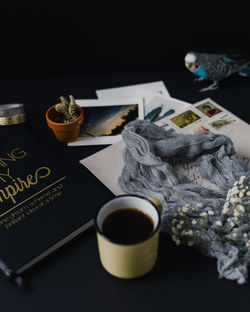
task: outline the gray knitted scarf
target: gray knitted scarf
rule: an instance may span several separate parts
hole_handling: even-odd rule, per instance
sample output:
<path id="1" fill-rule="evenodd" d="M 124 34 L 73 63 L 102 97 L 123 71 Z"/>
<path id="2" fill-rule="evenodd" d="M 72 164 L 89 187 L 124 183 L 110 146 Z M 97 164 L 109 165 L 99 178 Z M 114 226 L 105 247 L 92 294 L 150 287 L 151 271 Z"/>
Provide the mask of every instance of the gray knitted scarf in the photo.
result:
<path id="1" fill-rule="evenodd" d="M 151 196 L 160 200 L 163 205 L 162 221 L 161 230 L 170 233 L 175 241 L 181 243 L 177 238 L 177 229 L 189 224 L 195 229 L 196 223 L 200 223 L 205 231 L 196 231 L 198 238 L 195 245 L 206 255 L 217 258 L 217 265 L 220 277 L 236 280 L 240 284 L 245 282 L 247 277 L 247 267 L 250 262 L 249 249 L 238 237 L 244 233 L 244 240 L 250 230 L 250 225 L 243 222 L 239 219 L 234 220 L 237 224 L 237 233 L 230 232 L 227 228 L 227 220 L 231 222 L 222 212 L 228 191 L 241 176 L 245 176 L 248 184 L 250 179 L 250 171 L 247 171 L 246 165 L 241 162 L 235 152 L 232 141 L 227 136 L 208 132 L 197 132 L 193 134 L 184 134 L 170 133 L 152 123 L 142 120 L 137 120 L 128 124 L 125 128 L 122 135 L 126 145 L 123 155 L 125 164 L 123 171 L 119 179 L 119 183 L 124 192 L 147 196 Z M 218 190 L 208 189 L 191 181 L 184 175 L 176 170 L 171 164 L 172 159 L 181 159 L 192 160 L 199 165 L 201 176 L 217 186 Z M 206 217 L 206 222 L 202 223 L 199 218 L 194 219 L 198 213 Z M 187 238 L 194 234 L 188 229 L 181 234 Z M 177 227 L 173 227 L 179 216 L 184 219 Z M 223 226 L 224 233 L 217 228 Z M 186 240 L 187 244 L 191 246 L 192 242 Z M 189 223 L 185 220 L 196 220 Z M 188 209 L 190 213 L 184 214 Z M 229 236 L 233 233 L 234 237 Z M 228 232 L 232 233 L 226 236 Z M 247 199 L 249 204 L 249 196 Z"/>

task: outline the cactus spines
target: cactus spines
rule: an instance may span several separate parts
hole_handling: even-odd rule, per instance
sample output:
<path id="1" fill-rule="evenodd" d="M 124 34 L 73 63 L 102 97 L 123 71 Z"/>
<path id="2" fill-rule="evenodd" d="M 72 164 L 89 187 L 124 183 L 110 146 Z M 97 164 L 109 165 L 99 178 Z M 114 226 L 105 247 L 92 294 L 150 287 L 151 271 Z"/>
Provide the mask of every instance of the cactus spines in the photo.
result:
<path id="1" fill-rule="evenodd" d="M 77 110 L 77 108 L 75 100 L 73 96 L 71 95 L 69 95 L 70 101 L 68 110 L 70 115 L 74 118 L 74 119 L 78 117 Z"/>
<path id="2" fill-rule="evenodd" d="M 79 115 L 75 101 L 74 97 L 71 95 L 68 97 L 70 98 L 70 102 L 64 97 L 62 96 L 60 97 L 61 103 L 60 103 L 55 106 L 55 110 L 63 114 L 65 118 L 64 117 L 64 122 L 69 122 L 75 120 Z"/>
<path id="3" fill-rule="evenodd" d="M 57 104 L 55 108 L 56 110 L 57 111 L 64 114 L 65 115 L 69 114 L 68 113 L 68 108 L 69 104 L 67 100 L 62 96 L 60 97 L 61 103 Z"/>

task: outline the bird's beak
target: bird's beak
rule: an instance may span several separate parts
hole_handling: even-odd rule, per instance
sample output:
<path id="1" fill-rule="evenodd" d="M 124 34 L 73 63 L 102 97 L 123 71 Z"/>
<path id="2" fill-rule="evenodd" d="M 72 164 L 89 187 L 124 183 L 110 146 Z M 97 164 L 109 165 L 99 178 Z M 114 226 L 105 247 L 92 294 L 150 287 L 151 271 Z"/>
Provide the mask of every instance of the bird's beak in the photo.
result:
<path id="1" fill-rule="evenodd" d="M 188 62 L 186 62 L 186 67 L 190 70 L 192 66 L 192 64 Z"/>

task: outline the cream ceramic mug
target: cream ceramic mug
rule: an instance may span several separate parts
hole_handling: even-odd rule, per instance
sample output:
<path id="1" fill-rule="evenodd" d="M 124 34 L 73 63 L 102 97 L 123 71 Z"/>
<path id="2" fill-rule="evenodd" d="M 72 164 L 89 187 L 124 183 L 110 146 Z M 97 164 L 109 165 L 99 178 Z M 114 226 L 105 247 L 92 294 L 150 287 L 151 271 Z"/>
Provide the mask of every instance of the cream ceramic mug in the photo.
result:
<path id="1" fill-rule="evenodd" d="M 152 198 L 146 198 L 136 195 L 121 195 L 104 204 L 99 211 L 95 219 L 95 223 L 97 234 L 97 239 L 100 261 L 107 272 L 114 276 L 127 279 L 140 277 L 149 272 L 154 266 L 157 260 L 160 217 L 162 206 L 159 200 Z M 122 208 L 132 208 L 137 210 L 150 217 L 153 222 L 153 229 L 143 240 L 132 244 L 121 244 L 113 241 L 103 233 L 103 223 L 110 214 Z"/>

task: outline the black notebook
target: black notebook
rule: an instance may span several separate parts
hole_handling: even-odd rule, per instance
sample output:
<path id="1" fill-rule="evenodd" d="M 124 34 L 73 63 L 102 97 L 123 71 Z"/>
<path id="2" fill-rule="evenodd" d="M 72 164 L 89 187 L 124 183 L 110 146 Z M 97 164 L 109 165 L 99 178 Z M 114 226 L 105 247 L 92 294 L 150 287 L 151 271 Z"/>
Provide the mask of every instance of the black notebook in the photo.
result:
<path id="1" fill-rule="evenodd" d="M 58 155 L 49 150 L 46 146 L 40 143 L 30 134 L 21 127 L 6 127 L 1 129 L 0 162 L 0 251 L 1 269 L 6 266 L 10 271 L 19 274 L 81 233 L 93 224 L 93 218 L 97 211 L 104 202 L 112 198 L 111 192 L 104 188 L 96 178 L 86 170 L 79 170 L 61 159 Z"/>

